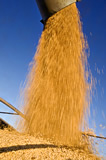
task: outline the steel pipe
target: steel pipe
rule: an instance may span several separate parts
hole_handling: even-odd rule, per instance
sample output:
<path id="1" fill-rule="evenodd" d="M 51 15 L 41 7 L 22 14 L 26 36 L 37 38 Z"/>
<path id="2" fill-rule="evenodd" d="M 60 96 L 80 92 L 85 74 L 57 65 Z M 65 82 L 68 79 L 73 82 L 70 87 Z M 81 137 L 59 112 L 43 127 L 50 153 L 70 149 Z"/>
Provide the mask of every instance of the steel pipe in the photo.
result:
<path id="1" fill-rule="evenodd" d="M 4 104 L 14 111 L 23 118 L 26 119 L 27 119 L 25 115 L 17 109 L 12 105 L 6 101 L 4 99 L 0 98 L 0 102 Z"/>
<path id="2" fill-rule="evenodd" d="M 18 115 L 20 114 L 8 112 L 0 112 L 0 114 L 5 114 L 14 115 Z"/>

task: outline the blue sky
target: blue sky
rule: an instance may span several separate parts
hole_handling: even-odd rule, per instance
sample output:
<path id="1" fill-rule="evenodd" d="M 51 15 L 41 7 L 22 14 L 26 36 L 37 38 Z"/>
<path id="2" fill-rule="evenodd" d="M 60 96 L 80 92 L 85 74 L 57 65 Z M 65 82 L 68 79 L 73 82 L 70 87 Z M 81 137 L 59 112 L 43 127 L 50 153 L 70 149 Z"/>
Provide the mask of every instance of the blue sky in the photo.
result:
<path id="1" fill-rule="evenodd" d="M 35 53 L 36 49 L 43 27 L 44 26 L 40 23 L 41 17 L 39 11 L 35 2 L 35 0 L 0 0 L 0 97 L 4 98 L 9 102 L 17 107 L 19 106 L 19 97 L 20 89 L 25 80 L 26 76 L 28 72 L 28 66 L 32 59 Z M 94 124 L 93 120 L 95 120 L 97 126 L 95 130 L 97 135 L 101 133 L 106 136 L 106 106 L 105 108 L 106 102 L 106 0 L 98 0 L 94 1 L 90 0 L 81 0 L 83 1 L 77 4 L 79 10 L 81 15 L 81 19 L 83 23 L 83 31 L 87 38 L 90 50 L 89 62 L 93 76 L 97 78 L 97 82 L 95 94 L 93 98 L 91 106 L 91 110 L 90 127 L 94 128 Z M 12 116 L 4 115 L 0 115 L 0 116 L 6 120 L 13 125 L 16 118 Z M 0 111 L 11 111 L 5 106 L 0 103 Z M 104 127 L 100 127 L 101 123 Z"/>

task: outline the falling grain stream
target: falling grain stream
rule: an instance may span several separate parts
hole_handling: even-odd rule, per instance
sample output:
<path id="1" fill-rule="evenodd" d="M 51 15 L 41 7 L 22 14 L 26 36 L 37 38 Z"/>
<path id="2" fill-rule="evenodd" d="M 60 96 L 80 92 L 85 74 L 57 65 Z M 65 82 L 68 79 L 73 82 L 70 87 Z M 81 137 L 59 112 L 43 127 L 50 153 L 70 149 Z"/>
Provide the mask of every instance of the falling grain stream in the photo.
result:
<path id="1" fill-rule="evenodd" d="M 37 136 L 41 136 L 46 139 L 53 140 L 56 144 L 69 145 L 80 145 L 81 136 L 81 132 L 83 125 L 86 120 L 87 112 L 89 110 L 90 98 L 91 84 L 88 83 L 89 73 L 87 67 L 87 55 L 85 51 L 86 49 L 86 42 L 82 30 L 82 25 L 80 21 L 80 16 L 77 8 L 75 3 L 58 12 L 48 19 L 45 26 L 40 39 L 36 54 L 35 54 L 29 74 L 27 78 L 27 83 L 25 88 L 24 97 L 24 114 L 28 117 L 28 121 L 20 124 L 22 128 L 26 129 L 29 133 Z"/>

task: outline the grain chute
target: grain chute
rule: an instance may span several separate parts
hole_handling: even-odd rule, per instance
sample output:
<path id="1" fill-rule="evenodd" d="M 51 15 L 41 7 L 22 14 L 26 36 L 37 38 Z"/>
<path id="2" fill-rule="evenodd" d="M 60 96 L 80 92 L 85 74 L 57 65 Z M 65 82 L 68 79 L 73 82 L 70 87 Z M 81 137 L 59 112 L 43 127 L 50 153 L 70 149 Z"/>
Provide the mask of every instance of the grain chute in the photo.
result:
<path id="1" fill-rule="evenodd" d="M 54 14 L 68 6 L 72 4 L 73 3 L 75 3 L 81 0 L 36 0 L 36 2 L 40 11 L 42 18 L 41 22 L 44 24 L 45 24 L 46 20 Z"/>

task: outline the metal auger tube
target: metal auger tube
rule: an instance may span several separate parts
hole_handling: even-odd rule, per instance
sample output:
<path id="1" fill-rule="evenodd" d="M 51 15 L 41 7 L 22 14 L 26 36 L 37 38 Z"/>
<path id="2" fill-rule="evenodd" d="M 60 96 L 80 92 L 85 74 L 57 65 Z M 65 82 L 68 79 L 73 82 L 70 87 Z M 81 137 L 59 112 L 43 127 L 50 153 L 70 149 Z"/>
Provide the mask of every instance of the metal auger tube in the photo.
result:
<path id="1" fill-rule="evenodd" d="M 81 0 L 36 0 L 36 2 L 40 11 L 42 17 L 42 21 L 41 21 L 44 25 L 46 21 L 49 17 L 50 17 L 57 12 L 58 12 L 64 8 L 70 5 L 79 1 Z"/>

